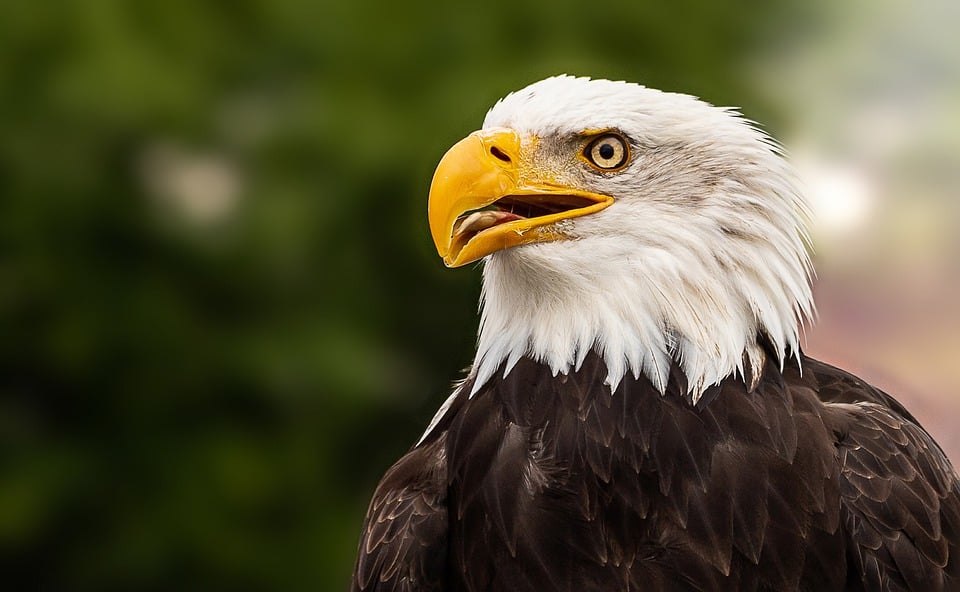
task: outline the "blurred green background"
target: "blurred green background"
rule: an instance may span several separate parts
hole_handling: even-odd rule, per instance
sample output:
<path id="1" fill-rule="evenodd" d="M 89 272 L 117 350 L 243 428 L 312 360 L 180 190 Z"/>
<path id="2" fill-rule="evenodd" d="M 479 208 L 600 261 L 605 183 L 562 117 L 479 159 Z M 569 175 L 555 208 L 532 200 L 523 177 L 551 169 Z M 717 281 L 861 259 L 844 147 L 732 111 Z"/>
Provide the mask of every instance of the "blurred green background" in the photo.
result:
<path id="1" fill-rule="evenodd" d="M 473 354 L 479 275 L 475 269 L 445 270 L 432 248 L 425 220 L 426 193 L 434 166 L 448 146 L 475 128 L 497 97 L 538 79 L 563 72 L 628 80 L 698 95 L 715 104 L 738 105 L 778 136 L 804 126 L 788 116 L 803 107 L 776 93 L 791 76 L 790 61 L 839 30 L 844 18 L 827 1 L 766 3 L 700 1 L 609 3 L 563 1 L 459 3 L 413 2 L 65 0 L 53 3 L 4 2 L 0 8 L 0 537 L 7 583 L 25 577 L 47 589 L 94 590 L 165 589 L 338 590 L 346 588 L 365 507 L 380 475 L 418 436 Z"/>

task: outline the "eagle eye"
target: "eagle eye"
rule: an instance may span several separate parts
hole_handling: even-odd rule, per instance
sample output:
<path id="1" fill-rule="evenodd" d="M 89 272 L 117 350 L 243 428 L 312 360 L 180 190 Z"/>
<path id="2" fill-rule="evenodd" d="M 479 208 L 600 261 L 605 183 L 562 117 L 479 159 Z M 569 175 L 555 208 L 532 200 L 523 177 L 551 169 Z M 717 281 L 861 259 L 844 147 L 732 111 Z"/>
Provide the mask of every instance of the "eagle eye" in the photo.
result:
<path id="1" fill-rule="evenodd" d="M 626 140 L 618 134 L 606 133 L 595 138 L 585 148 L 584 155 L 591 165 L 600 170 L 609 171 L 620 169 L 626 164 L 629 158 L 629 150 Z"/>

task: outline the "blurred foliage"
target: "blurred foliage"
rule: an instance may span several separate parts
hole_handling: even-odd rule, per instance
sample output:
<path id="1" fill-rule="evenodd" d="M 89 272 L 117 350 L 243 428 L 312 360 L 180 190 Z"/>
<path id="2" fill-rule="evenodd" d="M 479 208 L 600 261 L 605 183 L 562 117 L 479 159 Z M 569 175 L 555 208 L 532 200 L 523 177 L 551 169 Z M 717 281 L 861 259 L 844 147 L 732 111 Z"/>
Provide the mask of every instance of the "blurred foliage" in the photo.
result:
<path id="1" fill-rule="evenodd" d="M 502 94 L 548 75 L 564 72 L 630 80 L 702 96 L 714 103 L 743 105 L 748 116 L 770 123 L 775 115 L 750 92 L 741 63 L 752 51 L 814 23 L 800 8 L 762 3 L 695 0 L 599 4 L 569 1 L 457 3 L 412 2 L 64 0 L 60 2 L 5 2 L 0 9 L 0 443 L 0 539 L 8 583 L 27 576 L 48 589 L 344 589 L 366 504 L 380 475 L 417 437 L 472 354 L 479 274 L 444 270 L 429 241 L 424 212 L 431 171 L 446 147 L 479 125 L 486 109 Z"/>

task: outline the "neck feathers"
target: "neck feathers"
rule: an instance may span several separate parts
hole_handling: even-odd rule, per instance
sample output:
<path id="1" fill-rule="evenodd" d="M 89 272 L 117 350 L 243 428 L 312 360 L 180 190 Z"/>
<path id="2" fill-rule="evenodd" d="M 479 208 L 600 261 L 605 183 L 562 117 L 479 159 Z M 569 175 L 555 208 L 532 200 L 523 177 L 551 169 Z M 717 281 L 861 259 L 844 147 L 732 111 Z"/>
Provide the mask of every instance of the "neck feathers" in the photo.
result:
<path id="1" fill-rule="evenodd" d="M 769 273 L 747 267 L 751 262 L 736 262 L 711 255 L 717 245 L 701 245 L 702 257 L 685 257 L 686 267 L 681 275 L 674 264 L 641 257 L 599 260 L 595 251 L 580 249 L 576 241 L 502 251 L 485 260 L 480 331 L 473 390 L 477 391 L 499 370 L 506 376 L 522 357 L 546 364 L 556 376 L 578 370 L 591 350 L 601 357 L 607 369 L 605 382 L 612 393 L 628 372 L 635 378 L 646 377 L 661 394 L 666 391 L 672 365 L 676 364 L 687 378 L 688 394 L 695 404 L 706 389 L 730 376 L 741 376 L 748 385 L 758 380 L 765 356 L 757 335 L 767 339 L 782 368 L 785 359 L 799 352 L 799 323 L 811 310 L 811 294 L 804 270 L 794 265 L 778 265 L 776 256 L 764 263 L 775 268 Z M 773 281 L 777 277 L 787 277 L 787 281 Z"/>

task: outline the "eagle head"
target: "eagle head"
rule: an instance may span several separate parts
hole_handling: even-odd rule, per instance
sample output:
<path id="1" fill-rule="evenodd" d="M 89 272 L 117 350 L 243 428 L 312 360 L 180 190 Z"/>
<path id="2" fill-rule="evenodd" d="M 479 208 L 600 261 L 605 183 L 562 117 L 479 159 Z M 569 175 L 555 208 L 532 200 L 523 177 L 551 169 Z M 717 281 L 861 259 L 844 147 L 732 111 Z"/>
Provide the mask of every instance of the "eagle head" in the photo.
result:
<path id="1" fill-rule="evenodd" d="M 806 227 L 808 209 L 776 143 L 733 110 L 715 107 L 688 95 L 663 92 L 630 83 L 561 76 L 540 81 L 504 97 L 489 111 L 481 128 L 452 147 L 437 166 L 429 197 L 429 224 L 438 253 L 451 268 L 483 260 L 482 311 L 473 389 L 478 389 L 501 367 L 506 374 L 522 356 L 548 364 L 556 375 L 577 369 L 592 349 L 603 358 L 608 372 L 606 381 L 613 392 L 627 372 L 647 378 L 663 393 L 674 363 L 686 374 L 689 394 L 695 403 L 706 388 L 737 372 L 749 383 L 758 377 L 765 339 L 782 362 L 798 350 L 799 325 L 813 315 Z"/>

